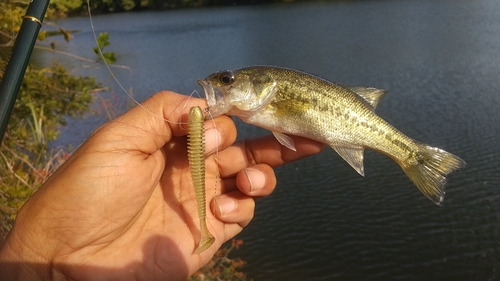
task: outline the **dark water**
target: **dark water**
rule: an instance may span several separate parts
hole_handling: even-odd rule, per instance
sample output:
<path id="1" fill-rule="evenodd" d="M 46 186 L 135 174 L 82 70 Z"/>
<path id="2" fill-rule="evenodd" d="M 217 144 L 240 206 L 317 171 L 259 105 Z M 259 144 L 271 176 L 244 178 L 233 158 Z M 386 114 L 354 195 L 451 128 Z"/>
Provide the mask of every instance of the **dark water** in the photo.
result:
<path id="1" fill-rule="evenodd" d="M 377 109 L 378 114 L 411 137 L 453 152 L 467 161 L 467 167 L 450 178 L 444 206 L 438 207 L 421 195 L 396 164 L 382 155 L 369 151 L 365 155 L 366 178 L 362 178 L 329 148 L 321 154 L 277 169 L 278 186 L 273 195 L 258 202 L 254 220 L 238 237 L 246 242 L 236 254 L 249 263 L 244 269 L 253 280 L 500 280 L 500 111 L 500 2 L 495 0 L 461 0 L 389 1 L 328 2 L 203 9 L 96 16 L 93 21 L 97 32 L 108 31 L 112 44 L 109 51 L 117 52 L 121 64 L 129 66 L 130 70 L 117 68 L 113 69 L 126 89 L 132 88 L 136 98 L 143 100 L 156 91 L 168 89 L 188 94 L 200 88 L 195 81 L 217 70 L 260 64 L 276 65 L 304 70 L 340 83 L 376 87 L 390 90 Z M 73 18 L 62 22 L 66 29 L 80 29 L 67 49 L 83 56 L 93 57 L 91 48 L 94 44 L 87 18 Z M 73 121 L 59 142 L 78 144 L 106 118 L 90 116 L 83 121 Z M 240 138 L 266 133 L 260 129 L 239 123 Z M 110 76 L 104 68 L 89 68 L 80 71 L 98 76 L 105 82 Z M 115 86 L 115 95 L 125 101 L 125 94 Z M 86 63 L 74 62 L 75 67 Z"/>

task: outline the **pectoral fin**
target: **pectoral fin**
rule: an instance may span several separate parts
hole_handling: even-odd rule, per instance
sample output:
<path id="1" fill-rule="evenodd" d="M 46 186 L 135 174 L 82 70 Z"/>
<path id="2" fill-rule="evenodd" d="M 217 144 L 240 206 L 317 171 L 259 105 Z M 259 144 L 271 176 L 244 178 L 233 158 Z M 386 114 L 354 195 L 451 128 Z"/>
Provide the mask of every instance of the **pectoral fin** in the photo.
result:
<path id="1" fill-rule="evenodd" d="M 364 172 L 363 157 L 364 148 L 360 147 L 342 147 L 332 146 L 333 149 L 347 162 L 361 175 L 364 176 Z"/>
<path id="2" fill-rule="evenodd" d="M 297 151 L 296 150 L 294 146 L 294 142 L 292 138 L 283 133 L 275 131 L 272 131 L 273 134 L 278 141 L 284 146 L 293 151 Z"/>

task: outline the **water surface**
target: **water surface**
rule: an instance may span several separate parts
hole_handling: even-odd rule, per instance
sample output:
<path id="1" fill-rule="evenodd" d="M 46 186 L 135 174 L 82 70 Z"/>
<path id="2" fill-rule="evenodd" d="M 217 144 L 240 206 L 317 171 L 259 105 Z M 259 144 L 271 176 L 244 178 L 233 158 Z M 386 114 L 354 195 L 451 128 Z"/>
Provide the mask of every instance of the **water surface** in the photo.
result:
<path id="1" fill-rule="evenodd" d="M 377 107 L 377 113 L 409 136 L 459 155 L 468 163 L 466 168 L 450 177 L 444 207 L 437 207 L 417 190 L 395 163 L 386 157 L 370 151 L 365 152 L 365 178 L 361 177 L 329 148 L 319 155 L 276 169 L 278 185 L 271 197 L 258 201 L 254 221 L 237 237 L 245 242 L 237 254 L 248 263 L 243 270 L 254 280 L 500 280 L 500 154 L 498 150 L 500 115 L 500 2 L 492 0 L 464 1 L 431 0 L 417 1 L 385 1 L 317 2 L 122 14 L 93 17 L 96 32 L 109 31 L 111 44 L 109 49 L 118 55 L 119 62 L 131 69 L 112 69 L 127 89 L 133 89 L 135 98 L 143 100 L 158 90 L 167 89 L 189 94 L 194 90 L 202 91 L 195 81 L 217 70 L 260 64 L 276 65 L 304 70 L 343 84 L 370 86 L 390 90 Z M 66 29 L 81 29 L 66 48 L 83 56 L 92 57 L 93 38 L 87 18 L 72 18 L 61 22 Z M 72 121 L 59 142 L 78 145 L 106 118 L 98 116 L 90 116 L 83 121 Z M 237 122 L 239 138 L 261 135 L 266 131 Z M 98 76 L 106 83 L 110 79 L 105 68 L 91 68 L 80 71 Z M 125 94 L 114 85 L 115 95 L 125 101 Z M 75 62 L 75 68 L 83 63 Z"/>

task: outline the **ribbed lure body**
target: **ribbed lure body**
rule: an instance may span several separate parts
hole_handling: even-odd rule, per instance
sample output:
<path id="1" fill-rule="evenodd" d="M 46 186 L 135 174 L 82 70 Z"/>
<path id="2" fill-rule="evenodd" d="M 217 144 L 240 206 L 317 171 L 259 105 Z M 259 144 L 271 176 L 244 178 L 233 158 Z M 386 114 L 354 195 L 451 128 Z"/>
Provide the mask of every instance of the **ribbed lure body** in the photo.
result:
<path id="1" fill-rule="evenodd" d="M 205 163 L 204 150 L 205 143 L 204 138 L 203 117 L 203 113 L 201 108 L 197 106 L 190 108 L 188 119 L 188 158 L 196 199 L 198 211 L 198 215 L 200 220 L 200 228 L 201 236 L 199 244 L 195 251 L 196 254 L 200 253 L 209 248 L 215 240 L 214 236 L 209 231 L 206 222 L 206 206 L 205 183 Z"/>

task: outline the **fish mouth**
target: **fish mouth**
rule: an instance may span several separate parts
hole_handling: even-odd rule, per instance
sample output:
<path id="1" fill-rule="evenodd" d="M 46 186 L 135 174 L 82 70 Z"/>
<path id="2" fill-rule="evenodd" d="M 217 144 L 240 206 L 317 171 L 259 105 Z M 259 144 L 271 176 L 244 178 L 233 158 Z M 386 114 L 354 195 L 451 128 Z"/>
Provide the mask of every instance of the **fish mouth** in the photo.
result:
<path id="1" fill-rule="evenodd" d="M 196 82 L 203 88 L 207 101 L 208 105 L 208 109 L 209 115 L 208 113 L 207 118 L 213 118 L 217 117 L 226 113 L 230 110 L 231 106 L 226 103 L 224 93 L 222 89 L 213 86 L 210 82 L 205 79 L 201 79 Z"/>

